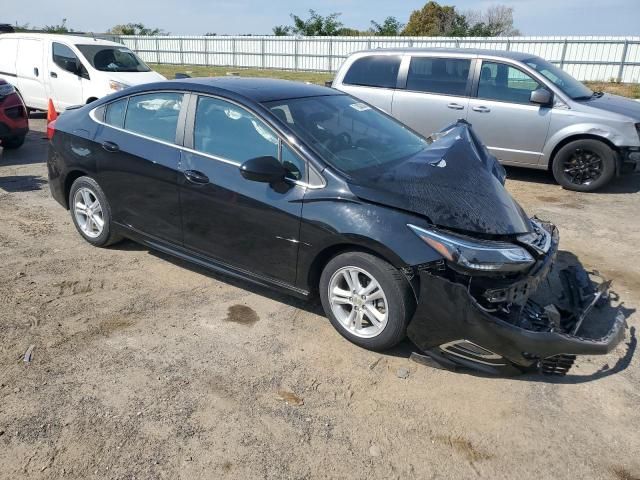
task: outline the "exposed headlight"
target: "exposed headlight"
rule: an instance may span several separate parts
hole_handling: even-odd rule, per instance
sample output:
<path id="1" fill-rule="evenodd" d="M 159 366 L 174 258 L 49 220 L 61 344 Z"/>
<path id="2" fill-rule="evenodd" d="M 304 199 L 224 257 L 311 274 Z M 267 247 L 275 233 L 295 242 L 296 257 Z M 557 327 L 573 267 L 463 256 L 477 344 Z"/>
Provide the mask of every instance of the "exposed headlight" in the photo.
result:
<path id="1" fill-rule="evenodd" d="M 523 248 L 507 242 L 489 241 L 479 240 L 434 230 L 428 230 L 408 223 L 408 227 L 426 243 L 442 255 L 446 260 L 467 270 L 490 272 L 513 272 L 525 270 L 535 262 L 532 256 Z"/>
<path id="2" fill-rule="evenodd" d="M 0 98 L 3 98 L 14 93 L 16 91 L 13 85 L 6 83 L 8 84 L 0 85 Z"/>
<path id="3" fill-rule="evenodd" d="M 119 91 L 129 87 L 129 85 L 113 80 L 109 80 L 109 86 L 111 90 L 115 91 Z"/>

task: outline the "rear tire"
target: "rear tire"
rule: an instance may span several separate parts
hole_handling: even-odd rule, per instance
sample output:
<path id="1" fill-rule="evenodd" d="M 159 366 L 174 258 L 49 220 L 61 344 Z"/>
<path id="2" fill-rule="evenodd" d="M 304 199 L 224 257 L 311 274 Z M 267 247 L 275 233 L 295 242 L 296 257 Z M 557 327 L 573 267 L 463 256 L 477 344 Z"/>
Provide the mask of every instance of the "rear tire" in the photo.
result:
<path id="1" fill-rule="evenodd" d="M 600 188 L 609 182 L 615 174 L 616 160 L 616 153 L 607 145 L 601 141 L 592 139 L 582 139 L 570 142 L 561 148 L 557 153 L 553 161 L 552 171 L 555 179 L 564 189 L 583 192 L 591 192 Z"/>
<path id="2" fill-rule="evenodd" d="M 353 343 L 369 350 L 382 351 L 393 347 L 405 338 L 407 325 L 415 310 L 415 304 L 409 283 L 400 271 L 387 262 L 373 255 L 361 252 L 354 251 L 340 254 L 328 262 L 321 275 L 319 288 L 321 301 L 326 315 L 336 330 L 344 337 Z"/>
<path id="3" fill-rule="evenodd" d="M 19 136 L 11 137 L 2 141 L 1 146 L 6 149 L 11 150 L 19 148 L 24 144 L 26 137 L 26 135 L 23 135 Z"/>
<path id="4" fill-rule="evenodd" d="M 120 236 L 114 233 L 110 207 L 109 203 L 104 193 L 98 184 L 92 177 L 83 176 L 76 179 L 72 184 L 69 195 L 69 208 L 74 225 L 82 237 L 91 244 L 98 247 L 105 247 L 114 244 L 121 240 Z"/>

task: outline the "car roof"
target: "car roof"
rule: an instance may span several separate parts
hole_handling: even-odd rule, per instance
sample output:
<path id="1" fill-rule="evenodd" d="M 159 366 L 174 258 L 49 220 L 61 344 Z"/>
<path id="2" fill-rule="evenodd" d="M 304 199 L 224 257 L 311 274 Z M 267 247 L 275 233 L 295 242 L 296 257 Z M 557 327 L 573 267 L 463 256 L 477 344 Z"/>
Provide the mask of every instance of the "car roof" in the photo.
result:
<path id="1" fill-rule="evenodd" d="M 381 48 L 364 50 L 356 53 L 362 54 L 389 53 L 409 54 L 416 53 L 426 53 L 466 55 L 470 57 L 495 56 L 521 61 L 535 56 L 535 55 L 527 53 L 513 51 L 481 49 L 475 48 L 421 48 L 408 47 L 404 48 Z"/>
<path id="2" fill-rule="evenodd" d="M 55 40 L 76 45 L 79 44 L 87 44 L 106 45 L 124 47 L 124 45 L 122 44 L 87 35 L 67 35 L 43 33 L 21 32 L 19 33 L 4 33 L 0 38 L 5 39 L 16 38 L 20 39 L 21 38 L 44 39 Z"/>
<path id="3" fill-rule="evenodd" d="M 225 77 L 204 77 L 176 80 L 171 80 L 162 83 L 164 88 L 178 87 L 204 93 L 215 93 L 221 90 L 233 94 L 238 95 L 258 103 L 297 98 L 334 95 L 344 95 L 344 93 L 330 88 L 314 84 L 269 78 L 258 78 L 233 76 Z"/>

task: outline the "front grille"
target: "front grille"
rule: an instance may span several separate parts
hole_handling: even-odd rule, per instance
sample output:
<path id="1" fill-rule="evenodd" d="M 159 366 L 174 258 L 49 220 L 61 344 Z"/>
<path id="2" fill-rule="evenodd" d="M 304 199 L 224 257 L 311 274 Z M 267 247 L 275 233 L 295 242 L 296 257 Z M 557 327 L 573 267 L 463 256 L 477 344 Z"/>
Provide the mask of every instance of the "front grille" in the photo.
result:
<path id="1" fill-rule="evenodd" d="M 7 117 L 14 119 L 22 118 L 26 118 L 26 112 L 23 106 L 15 106 L 14 107 L 10 107 L 5 109 L 5 113 Z"/>

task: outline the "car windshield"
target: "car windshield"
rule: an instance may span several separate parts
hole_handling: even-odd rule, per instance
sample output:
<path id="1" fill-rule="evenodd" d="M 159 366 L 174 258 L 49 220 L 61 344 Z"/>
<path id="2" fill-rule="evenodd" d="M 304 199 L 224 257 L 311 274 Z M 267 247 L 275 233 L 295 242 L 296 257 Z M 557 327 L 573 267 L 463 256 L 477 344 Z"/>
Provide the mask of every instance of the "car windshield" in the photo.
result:
<path id="1" fill-rule="evenodd" d="M 556 86 L 573 99 L 587 99 L 592 97 L 594 92 L 583 84 L 561 69 L 547 61 L 537 57 L 533 57 L 523 62 L 534 69 L 550 81 Z"/>
<path id="2" fill-rule="evenodd" d="M 395 120 L 359 100 L 347 95 L 328 95 L 267 102 L 266 106 L 319 155 L 334 167 L 348 174 L 365 168 L 385 166 L 417 154 L 428 146 L 427 140 L 419 136 Z"/>
<path id="3" fill-rule="evenodd" d="M 75 45 L 91 65 L 96 69 L 101 71 L 116 72 L 147 72 L 151 69 L 135 55 L 132 51 L 125 47 L 116 47 L 101 45 L 86 45 Z"/>

